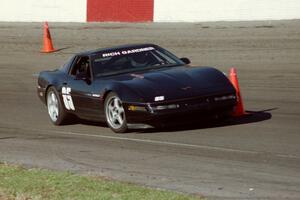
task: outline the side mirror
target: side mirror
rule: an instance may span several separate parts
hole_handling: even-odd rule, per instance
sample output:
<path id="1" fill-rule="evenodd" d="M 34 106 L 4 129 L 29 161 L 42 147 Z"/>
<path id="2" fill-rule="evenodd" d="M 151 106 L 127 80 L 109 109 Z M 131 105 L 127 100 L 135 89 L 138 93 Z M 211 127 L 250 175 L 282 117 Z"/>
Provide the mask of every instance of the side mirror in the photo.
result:
<path id="1" fill-rule="evenodd" d="M 86 74 L 84 73 L 78 73 L 77 75 L 76 73 L 75 80 L 84 80 L 84 82 L 87 78 Z"/>
<path id="2" fill-rule="evenodd" d="M 181 58 L 179 59 L 187 65 L 191 63 L 191 61 L 187 58 Z"/>
<path id="3" fill-rule="evenodd" d="M 91 83 L 91 79 L 84 73 L 80 73 L 75 76 L 75 80 L 81 80 L 85 82 L 86 82 L 86 84 L 90 85 Z"/>

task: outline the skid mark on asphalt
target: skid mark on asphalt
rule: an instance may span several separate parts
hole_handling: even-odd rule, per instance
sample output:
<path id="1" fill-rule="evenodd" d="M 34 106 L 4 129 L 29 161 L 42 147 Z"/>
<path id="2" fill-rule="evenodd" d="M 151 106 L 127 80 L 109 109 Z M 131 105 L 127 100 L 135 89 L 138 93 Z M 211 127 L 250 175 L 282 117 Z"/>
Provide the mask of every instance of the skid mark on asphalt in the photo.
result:
<path id="1" fill-rule="evenodd" d="M 227 152 L 240 153 L 256 155 L 266 153 L 270 154 L 268 152 L 264 152 L 248 150 L 233 149 L 231 148 L 217 147 L 205 145 L 201 145 L 182 143 L 172 142 L 166 141 L 162 141 L 146 139 L 141 139 L 124 137 L 114 136 L 99 135 L 93 134 L 85 134 L 76 132 L 66 131 L 55 131 L 38 129 L 22 128 L 20 129 L 23 130 L 35 132 L 43 132 L 60 134 L 72 136 L 85 137 L 89 138 L 90 137 L 96 138 L 113 140 L 126 141 L 141 143 L 153 144 L 160 145 L 165 145 L 181 147 L 187 148 L 202 149 L 209 150 L 213 150 Z M 300 159 L 300 156 L 287 154 L 278 154 L 274 153 L 273 156 L 284 158 L 287 158 Z M 19 129 L 17 128 L 8 128 L 11 129 Z"/>

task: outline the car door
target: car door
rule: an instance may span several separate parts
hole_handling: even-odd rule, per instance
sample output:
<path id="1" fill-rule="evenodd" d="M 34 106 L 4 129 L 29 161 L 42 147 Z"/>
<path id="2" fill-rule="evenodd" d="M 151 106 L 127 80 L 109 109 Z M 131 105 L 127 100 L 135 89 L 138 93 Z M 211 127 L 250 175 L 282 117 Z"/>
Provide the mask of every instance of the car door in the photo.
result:
<path id="1" fill-rule="evenodd" d="M 91 119 L 99 116 L 100 110 L 100 102 L 99 97 L 95 92 L 96 90 L 91 71 L 91 67 L 90 58 L 87 56 L 77 56 L 74 61 L 69 72 L 67 79 L 62 88 L 62 93 L 66 109 L 70 110 L 80 117 Z M 69 101 L 65 101 L 66 98 L 69 98 Z"/>

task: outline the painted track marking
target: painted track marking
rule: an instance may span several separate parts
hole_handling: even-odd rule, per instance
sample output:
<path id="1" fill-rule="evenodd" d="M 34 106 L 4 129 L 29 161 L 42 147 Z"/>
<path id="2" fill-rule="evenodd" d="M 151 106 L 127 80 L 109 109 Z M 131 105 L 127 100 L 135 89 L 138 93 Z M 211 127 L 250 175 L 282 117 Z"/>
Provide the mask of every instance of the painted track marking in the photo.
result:
<path id="1" fill-rule="evenodd" d="M 40 132 L 55 133 L 60 134 L 77 136 L 84 137 L 90 137 L 106 139 L 114 140 L 127 141 L 144 143 L 153 144 L 165 145 L 190 148 L 202 149 L 213 150 L 231 152 L 240 153 L 244 153 L 256 155 L 266 153 L 270 153 L 268 152 L 263 152 L 248 150 L 242 150 L 229 148 L 219 147 L 209 146 L 205 145 L 201 145 L 182 143 L 163 141 L 154 140 L 148 139 L 141 139 L 124 137 L 112 136 L 101 135 L 91 134 L 87 134 L 75 132 L 67 131 L 59 131 L 45 130 L 39 129 L 21 128 L 12 128 L 14 129 L 19 129 L 29 131 Z M 296 159 L 300 159 L 300 156 L 295 155 L 283 154 L 273 154 L 274 156 L 283 158 Z"/>

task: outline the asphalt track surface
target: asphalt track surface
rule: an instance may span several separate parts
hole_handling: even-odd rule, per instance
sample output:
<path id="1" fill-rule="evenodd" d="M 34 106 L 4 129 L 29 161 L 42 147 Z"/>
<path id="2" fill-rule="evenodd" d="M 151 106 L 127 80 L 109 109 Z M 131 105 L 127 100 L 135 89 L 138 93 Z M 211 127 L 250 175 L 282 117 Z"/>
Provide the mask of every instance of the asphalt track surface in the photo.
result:
<path id="1" fill-rule="evenodd" d="M 42 47 L 42 23 L 0 23 L 0 161 L 50 169 L 74 171 L 78 173 L 98 175 L 145 185 L 190 193 L 202 194 L 210 199 L 300 199 L 300 21 L 276 21 L 272 22 L 197 23 L 126 24 L 110 23 L 102 24 L 50 23 L 51 32 L 55 47 L 61 50 L 52 54 L 43 54 L 39 52 Z M 240 85 L 247 110 L 252 111 L 251 115 L 237 119 L 231 119 L 225 122 L 214 124 L 201 121 L 192 124 L 175 126 L 164 129 L 138 129 L 123 135 L 115 134 L 103 124 L 79 121 L 69 125 L 58 127 L 53 126 L 48 118 L 46 108 L 39 100 L 36 94 L 36 75 L 40 70 L 54 69 L 63 64 L 72 54 L 80 51 L 122 44 L 150 42 L 158 44 L 169 49 L 179 56 L 190 58 L 194 65 L 213 66 L 225 72 L 232 66 L 237 68 Z"/>

